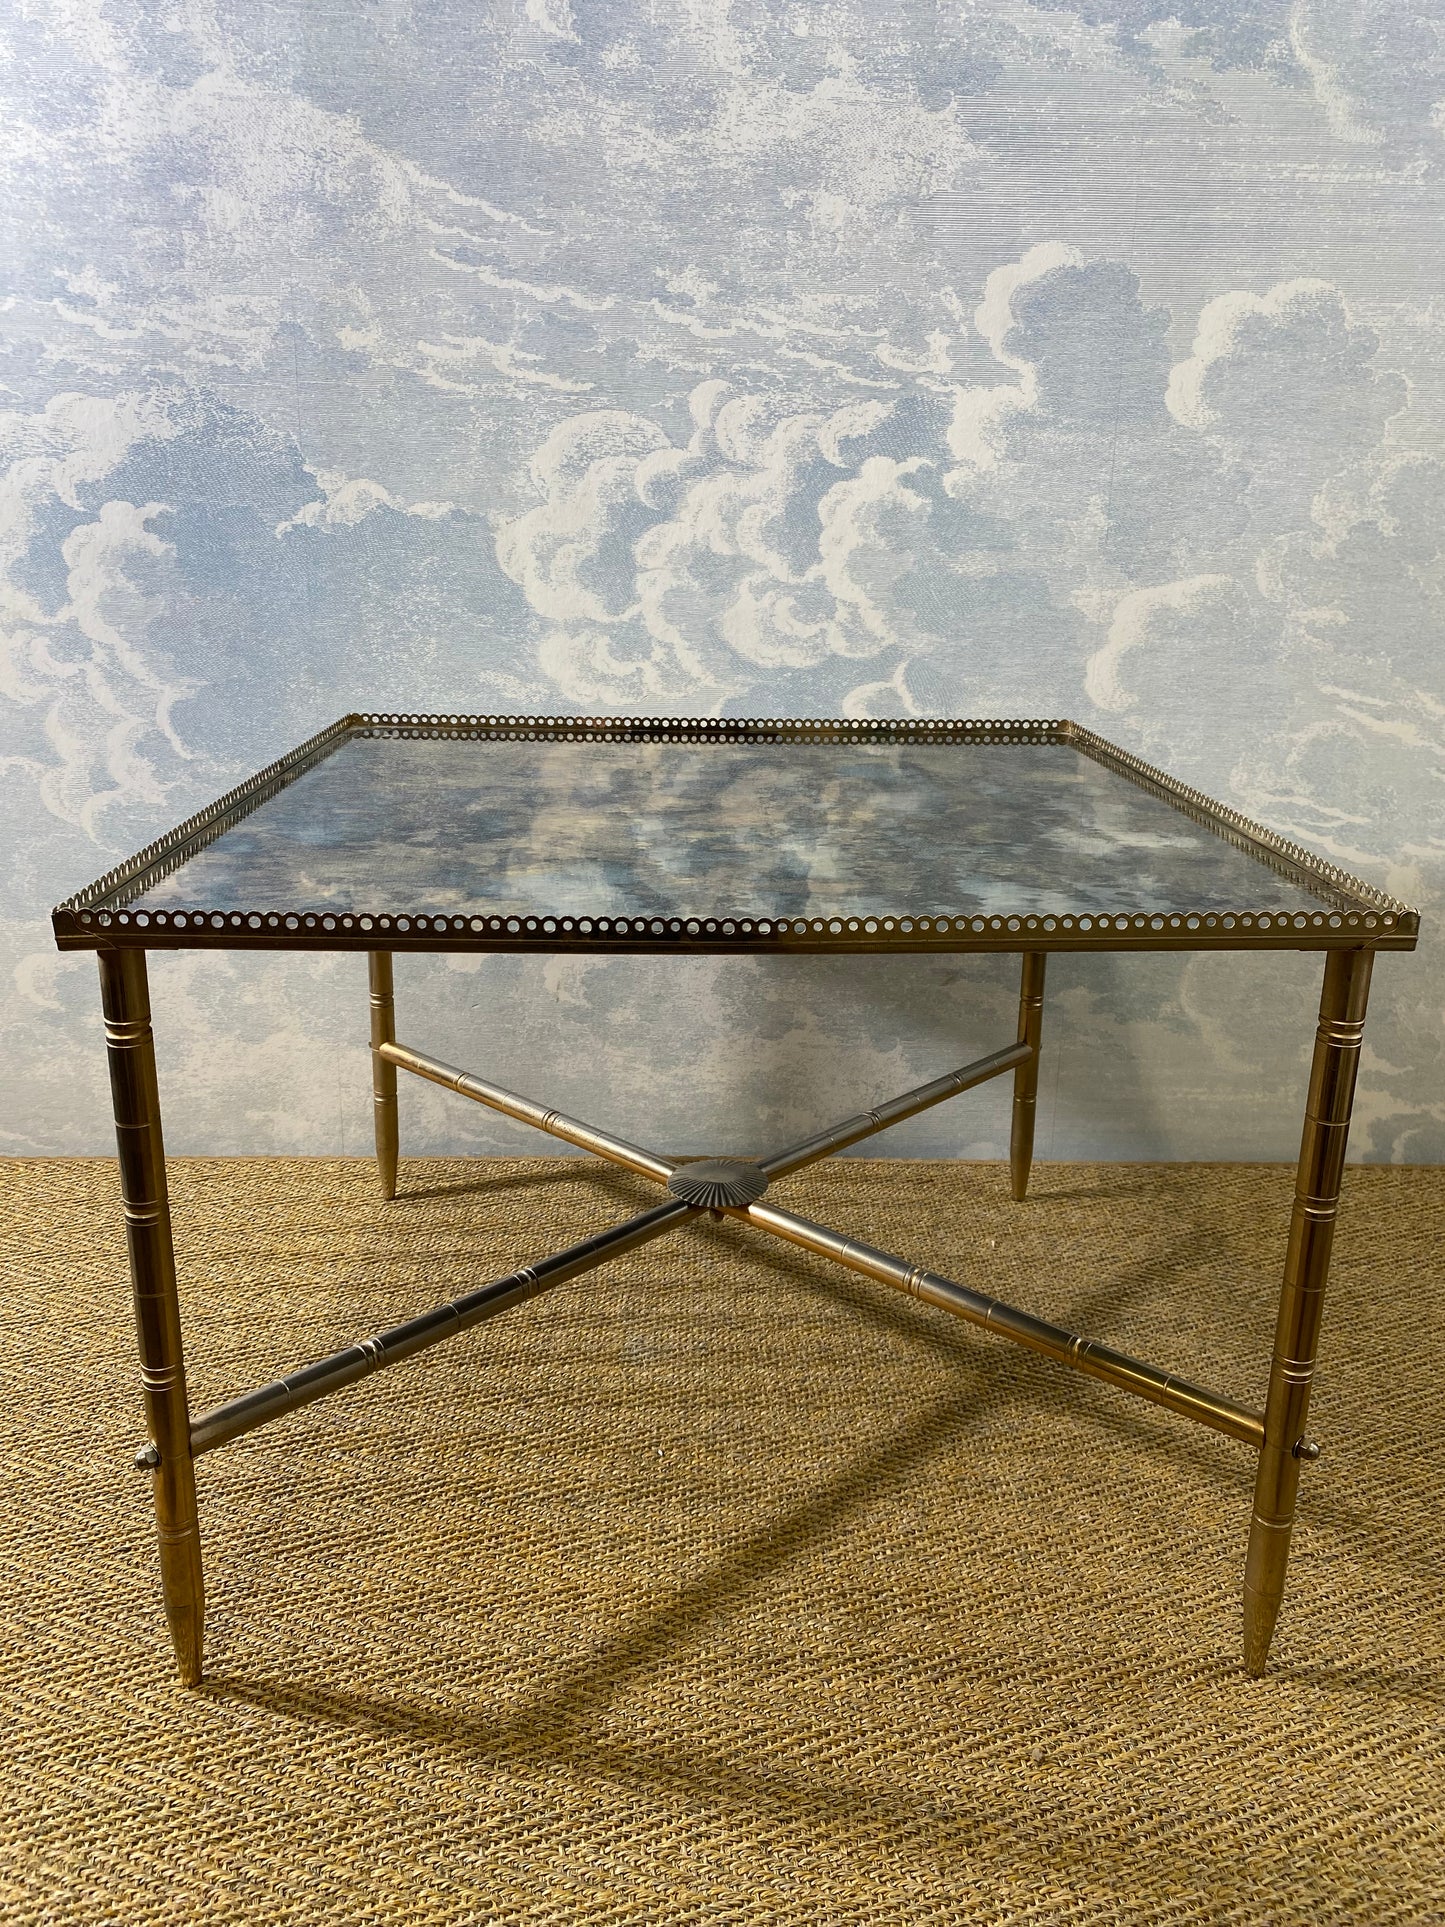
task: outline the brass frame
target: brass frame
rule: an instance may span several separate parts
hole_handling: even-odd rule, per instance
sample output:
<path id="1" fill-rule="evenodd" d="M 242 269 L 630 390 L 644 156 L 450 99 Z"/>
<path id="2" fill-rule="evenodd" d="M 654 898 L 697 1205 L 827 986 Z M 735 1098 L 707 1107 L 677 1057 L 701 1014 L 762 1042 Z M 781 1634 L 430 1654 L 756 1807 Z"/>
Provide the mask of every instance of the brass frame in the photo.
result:
<path id="1" fill-rule="evenodd" d="M 392 960 L 390 952 L 376 951 L 369 953 L 370 1005 L 370 1038 L 372 1054 L 374 1135 L 377 1165 L 384 1198 L 391 1201 L 396 1192 L 399 1151 L 399 1137 L 396 1068 L 381 1054 L 384 1046 L 395 1041 L 394 993 Z"/>
<path id="2" fill-rule="evenodd" d="M 1414 948 L 1420 922 L 1415 910 L 1067 720 L 873 722 L 407 715 L 356 713 L 345 716 L 55 908 L 52 919 L 57 947 L 230 948 L 642 952 L 1098 950 L 1147 949 Z M 1146 790 L 1319 900 L 1317 911 L 1284 911 L 1264 899 L 1237 909 L 1150 915 L 1126 910 L 1094 915 L 971 915 L 937 904 L 900 905 L 891 916 L 790 918 L 761 914 L 718 918 L 616 916 L 602 903 L 592 917 L 555 916 L 545 906 L 490 914 L 438 914 L 421 904 L 402 911 L 279 910 L 271 906 L 131 911 L 135 899 L 354 736 L 564 742 L 770 743 L 1065 744 Z"/>
<path id="3" fill-rule="evenodd" d="M 97 949 L 149 1442 L 136 1459 L 153 1474 L 163 1595 L 179 1671 L 187 1685 L 201 1678 L 204 1603 L 193 1464 L 196 1457 L 684 1225 L 710 1207 L 1255 1448 L 1258 1458 L 1244 1589 L 1244 1667 L 1252 1677 L 1264 1673 L 1283 1591 L 1301 1465 L 1319 1456 L 1305 1429 L 1374 950 L 1413 948 L 1417 914 L 1068 723 L 891 725 L 586 721 L 571 719 L 352 716 L 342 720 L 54 912 L 59 947 Z M 698 1175 L 745 1202 L 702 1205 L 681 1196 L 201 1415 L 189 1418 L 147 982 L 146 949 L 201 945 L 368 950 L 376 1162 L 383 1197 L 396 1196 L 399 1148 L 397 1071 L 404 1070 L 670 1187 L 684 1166 L 396 1041 L 392 953 L 395 949 L 684 950 L 1008 950 L 1021 956 L 1018 1041 L 754 1163 L 727 1160 Z M 131 914 L 124 905 L 355 732 L 648 740 L 1069 741 L 1313 891 L 1327 907 L 1315 914 L 1248 911 L 1171 916 L 953 918 L 934 915 L 826 922 L 512 919 L 195 912 Z M 1025 1198 L 1032 1157 L 1047 952 L 1054 949 L 1300 948 L 1325 950 L 1324 981 L 1274 1348 L 1264 1410 L 1256 1410 L 778 1207 L 762 1196 L 770 1183 L 1000 1075 L 1014 1074 L 1009 1176 L 1014 1199 Z"/>
<path id="4" fill-rule="evenodd" d="M 137 1457 L 137 1464 L 152 1469 L 164 1604 L 181 1679 L 192 1686 L 201 1679 L 204 1597 L 193 1459 L 145 953 L 100 952 L 99 967 L 122 1199 L 140 1359 L 142 1391 L 150 1442 Z"/>
<path id="5" fill-rule="evenodd" d="M 1269 1384 L 1244 1584 L 1244 1644 L 1246 1669 L 1256 1677 L 1264 1672 L 1282 1598 L 1301 1462 L 1318 1457 L 1318 1448 L 1305 1432 L 1362 1038 L 1373 959 L 1369 950 L 1331 953 L 1326 961 Z"/>
<path id="6" fill-rule="evenodd" d="M 1044 988 L 1047 955 L 1043 952 L 1027 952 L 1022 959 L 1018 1039 L 1029 1046 L 1030 1056 L 1016 1069 L 1011 1121 L 1010 1154 L 1011 1189 L 1014 1200 L 1021 1203 L 1026 1195 L 1033 1150 Z"/>

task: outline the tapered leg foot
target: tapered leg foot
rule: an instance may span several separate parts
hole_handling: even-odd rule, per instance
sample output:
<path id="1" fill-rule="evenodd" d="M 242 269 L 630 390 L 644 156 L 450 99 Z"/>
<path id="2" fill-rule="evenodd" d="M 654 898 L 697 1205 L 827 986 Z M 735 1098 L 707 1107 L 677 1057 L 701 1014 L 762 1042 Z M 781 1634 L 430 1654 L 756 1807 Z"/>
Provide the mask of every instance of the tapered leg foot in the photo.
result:
<path id="1" fill-rule="evenodd" d="M 1018 1037 L 1032 1047 L 1033 1055 L 1015 1071 L 1010 1147 L 1010 1172 L 1012 1196 L 1018 1202 L 1025 1198 L 1030 1174 L 1034 1139 L 1038 1073 L 1038 1055 L 1041 1032 L 1046 952 L 1027 952 L 1022 960 Z"/>
<path id="2" fill-rule="evenodd" d="M 1243 1659 L 1246 1672 L 1255 1678 L 1264 1674 L 1283 1595 L 1301 1463 L 1318 1452 L 1305 1433 L 1366 1008 L 1372 953 L 1362 950 L 1330 951 L 1326 963 L 1287 1254 L 1271 1367 L 1244 1585 Z"/>
<path id="3" fill-rule="evenodd" d="M 395 1043 L 393 964 L 390 952 L 370 952 L 370 1016 L 373 1080 L 375 1146 L 379 1180 L 384 1199 L 391 1200 L 396 1196 L 399 1152 L 399 1138 L 396 1067 L 377 1055 L 381 1043 Z"/>
<path id="4" fill-rule="evenodd" d="M 1265 1674 L 1283 1596 L 1284 1579 L 1292 1526 L 1279 1528 L 1257 1518 L 1252 1523 L 1250 1548 L 1243 1591 L 1243 1661 L 1246 1674 L 1257 1679 Z"/>
<path id="5" fill-rule="evenodd" d="M 179 1673 L 184 1685 L 196 1686 L 202 1678 L 204 1622 L 204 1587 L 198 1531 L 194 1528 L 170 1538 L 163 1528 L 159 1534 L 161 1568 L 164 1606 Z"/>
<path id="6" fill-rule="evenodd" d="M 151 1442 L 144 1462 L 154 1463 L 153 1487 L 165 1611 L 180 1673 L 186 1685 L 197 1685 L 202 1673 L 204 1594 L 180 1323 L 145 959 L 143 951 L 98 952 L 122 1194 L 146 1415 Z"/>

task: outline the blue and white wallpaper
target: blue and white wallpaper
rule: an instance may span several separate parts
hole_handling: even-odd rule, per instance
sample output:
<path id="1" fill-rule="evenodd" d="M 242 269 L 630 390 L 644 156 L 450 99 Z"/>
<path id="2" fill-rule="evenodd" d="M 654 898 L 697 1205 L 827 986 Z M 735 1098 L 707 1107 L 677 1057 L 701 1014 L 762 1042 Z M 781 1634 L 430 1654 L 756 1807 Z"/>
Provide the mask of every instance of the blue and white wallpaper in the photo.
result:
<path id="1" fill-rule="evenodd" d="M 1439 921 L 1445 575 L 1445 11 L 1436 0 L 358 0 L 4 0 L 0 414 L 0 760 L 5 831 L 2 1150 L 106 1151 L 109 1130 L 92 959 L 52 951 L 48 906 L 347 708 L 781 715 L 1070 715 L 1413 902 L 1428 919 L 1421 951 L 1379 962 L 1354 1151 L 1416 1162 L 1445 1157 Z M 1016 986 L 1000 960 L 520 960 L 399 961 L 402 1036 L 665 1149 L 761 1149 L 948 1068 L 1012 1034 Z M 1293 1157 L 1319 968 L 1310 958 L 1058 958 L 1051 969 L 1038 1145 L 1042 1156 Z M 370 1129 L 362 961 L 172 955 L 151 966 L 171 1149 L 362 1152 Z M 996 1088 L 913 1122 L 876 1146 L 912 1155 L 998 1155 L 1006 1094 Z M 407 1092 L 403 1145 L 417 1151 L 544 1147 L 430 1089 Z"/>

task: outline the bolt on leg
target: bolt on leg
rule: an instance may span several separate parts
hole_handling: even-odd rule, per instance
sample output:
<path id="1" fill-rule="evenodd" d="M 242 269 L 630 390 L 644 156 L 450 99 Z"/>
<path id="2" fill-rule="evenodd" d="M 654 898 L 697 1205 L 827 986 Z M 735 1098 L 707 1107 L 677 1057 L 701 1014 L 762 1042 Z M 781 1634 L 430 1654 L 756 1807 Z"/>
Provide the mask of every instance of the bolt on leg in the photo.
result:
<path id="1" fill-rule="evenodd" d="M 370 994 L 370 1033 L 372 1053 L 373 1105 L 377 1167 L 383 1196 L 389 1200 L 396 1196 L 399 1149 L 399 1136 L 396 1068 L 379 1055 L 381 1045 L 396 1043 L 392 954 L 386 951 L 369 952 Z"/>

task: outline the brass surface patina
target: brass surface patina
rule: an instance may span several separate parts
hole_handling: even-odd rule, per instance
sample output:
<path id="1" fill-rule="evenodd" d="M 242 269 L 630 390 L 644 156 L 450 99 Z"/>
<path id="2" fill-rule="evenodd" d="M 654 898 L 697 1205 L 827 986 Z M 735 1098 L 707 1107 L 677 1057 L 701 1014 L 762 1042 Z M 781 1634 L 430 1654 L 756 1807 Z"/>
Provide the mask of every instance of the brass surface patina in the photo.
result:
<path id="1" fill-rule="evenodd" d="M 64 902 L 51 915 L 58 948 L 237 948 L 643 952 L 1096 950 L 1143 949 L 1414 948 L 1420 920 L 1411 908 L 1068 721 L 863 722 L 385 715 L 367 713 L 341 719 Z M 138 902 L 348 745 L 372 741 L 514 745 L 624 745 L 967 749 L 1061 746 L 1117 779 L 1121 796 L 1137 789 L 1253 862 L 1246 866 L 1261 883 L 1272 874 L 1292 901 L 1172 905 L 1168 911 L 1129 909 L 1130 872 L 1118 877 L 1118 903 L 1105 909 L 991 912 L 938 902 L 900 903 L 874 914 L 795 914 L 767 904 L 736 904 L 728 914 L 689 914 L 686 907 L 622 915 L 600 900 L 594 914 L 566 915 L 543 903 L 461 914 L 420 903 L 279 906 L 268 902 L 187 902 L 170 891 L 152 908 Z"/>
<path id="2" fill-rule="evenodd" d="M 135 1461 L 153 1476 L 164 1602 L 181 1677 L 190 1685 L 201 1678 L 204 1609 L 193 1458 L 707 1214 L 731 1216 L 1252 1447 L 1258 1459 L 1244 1587 L 1244 1667 L 1253 1677 L 1264 1673 L 1283 1592 L 1300 1468 L 1320 1455 L 1305 1429 L 1374 950 L 1413 948 L 1419 919 L 1412 910 L 1068 722 L 871 724 L 364 715 L 347 717 L 60 906 L 53 915 L 58 946 L 97 950 L 149 1441 Z M 1066 745 L 1219 838 L 1319 908 L 1265 906 L 1127 909 L 1129 874 L 1121 865 L 1119 910 L 1042 909 L 1001 915 L 905 902 L 892 914 L 801 916 L 764 905 L 753 916 L 621 915 L 549 915 L 547 904 L 456 916 L 421 907 L 282 909 L 268 905 L 128 908 L 345 744 L 360 739 L 517 743 L 766 744 L 951 746 Z M 1032 1161 L 1046 960 L 1051 949 L 1312 949 L 1325 951 L 1324 980 L 1274 1350 L 1261 1412 L 774 1205 L 765 1195 L 772 1182 L 996 1077 L 1013 1072 L 1010 1188 L 1023 1201 Z M 144 953 L 181 946 L 358 949 L 368 952 L 376 1157 L 383 1197 L 398 1193 L 398 1071 L 402 1069 L 664 1185 L 668 1200 L 578 1244 L 189 1419 Z M 1021 957 L 1018 1041 L 762 1159 L 672 1160 L 397 1042 L 391 953 L 395 950 L 759 951 L 1008 950 Z"/>
<path id="3" fill-rule="evenodd" d="M 116 1131 L 119 1174 L 140 1357 L 142 1395 L 150 1439 L 136 1464 L 152 1471 L 164 1603 L 179 1670 L 186 1684 L 199 1683 L 202 1667 L 204 1595 L 195 1485 L 164 1151 L 144 951 L 99 953 L 103 1013 Z"/>

